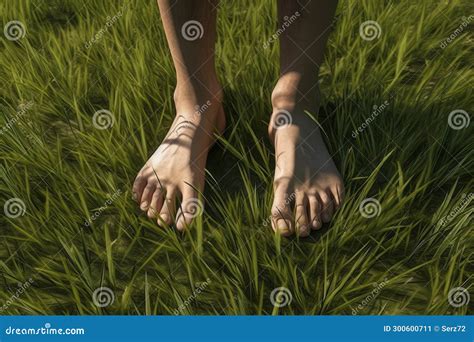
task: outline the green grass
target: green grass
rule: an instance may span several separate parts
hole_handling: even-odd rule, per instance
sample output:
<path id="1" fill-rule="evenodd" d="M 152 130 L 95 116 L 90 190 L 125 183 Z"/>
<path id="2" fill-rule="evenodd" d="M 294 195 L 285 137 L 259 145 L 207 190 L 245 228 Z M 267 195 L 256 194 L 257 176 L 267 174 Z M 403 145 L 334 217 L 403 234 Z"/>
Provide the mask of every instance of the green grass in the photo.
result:
<path id="1" fill-rule="evenodd" d="M 328 145 L 344 178 L 348 198 L 330 226 L 307 239 L 278 239 L 264 223 L 269 214 L 272 196 L 273 153 L 265 132 L 271 109 L 269 97 L 278 74 L 278 44 L 262 47 L 275 31 L 276 8 L 273 1 L 222 1 L 218 25 L 218 71 L 224 87 L 228 129 L 209 156 L 205 212 L 184 236 L 169 229 L 161 229 L 141 214 L 131 198 L 131 185 L 139 169 L 164 136 L 173 117 L 172 97 L 175 76 L 155 2 L 123 1 L 0 1 L 2 26 L 14 19 L 24 23 L 27 35 L 15 42 L 2 38 L 0 49 L 0 127 L 8 127 L 1 133 L 0 205 L 13 197 L 22 200 L 26 210 L 21 217 L 1 216 L 0 306 L 8 302 L 20 284 L 32 279 L 31 285 L 0 312 L 4 314 L 173 314 L 183 303 L 181 314 L 351 314 L 355 309 L 358 314 L 467 314 L 473 303 L 456 308 L 447 303 L 450 289 L 461 286 L 472 292 L 473 254 L 472 203 L 463 206 L 463 194 L 472 196 L 474 164 L 472 126 L 455 131 L 448 124 L 448 114 L 457 109 L 473 111 L 472 22 L 444 49 L 439 45 L 469 17 L 469 1 L 402 0 L 394 1 L 341 1 L 321 73 L 324 102 L 318 118 L 327 135 Z M 111 110 L 115 119 L 113 127 L 102 131 L 92 126 L 92 115 L 99 109 Z M 359 25 L 366 20 L 376 20 L 382 29 L 380 37 L 370 42 L 360 38 Z M 293 298 L 289 306 L 278 308 L 269 301 L 272 289 L 287 286 Z M 103 309 L 93 304 L 93 291 L 103 285 L 114 292 L 114 302 Z M 378 199 L 382 209 L 376 218 L 363 218 L 358 207 L 364 198 Z M 386 100 L 390 104 L 356 139 L 350 135 Z M 85 44 L 102 29 L 102 37 L 86 49 Z M 18 105 L 31 101 L 31 108 L 20 112 Z M 83 222 L 96 213 L 97 217 L 88 228 Z M 105 24 L 117 13 L 121 13 L 110 27 Z M 367 299 L 377 287 L 375 298 Z"/>

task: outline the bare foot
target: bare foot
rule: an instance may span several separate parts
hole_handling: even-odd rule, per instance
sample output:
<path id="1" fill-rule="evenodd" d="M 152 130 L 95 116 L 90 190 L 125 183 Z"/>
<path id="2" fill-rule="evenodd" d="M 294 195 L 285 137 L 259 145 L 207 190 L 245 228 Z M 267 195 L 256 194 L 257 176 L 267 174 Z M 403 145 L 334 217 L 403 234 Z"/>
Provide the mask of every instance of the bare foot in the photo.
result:
<path id="1" fill-rule="evenodd" d="M 208 152 L 215 141 L 215 133 L 222 133 L 225 127 L 225 118 L 221 103 L 222 96 L 220 87 L 216 84 L 213 86 L 207 85 L 188 86 L 187 89 L 177 89 L 175 93 L 176 117 L 168 133 L 162 143 L 149 159 L 138 174 L 133 186 L 133 196 L 139 204 L 142 211 L 147 212 L 148 217 L 157 219 L 159 226 L 175 224 L 178 230 L 184 230 L 196 215 L 202 212 L 203 202 L 199 195 L 203 191 L 205 179 L 205 169 Z"/>
<path id="2" fill-rule="evenodd" d="M 306 86 L 299 76 L 290 74 L 282 77 L 278 82 L 272 95 L 273 112 L 269 127 L 269 134 L 275 146 L 276 165 L 274 183 L 274 201 L 272 207 L 272 226 L 275 231 L 285 236 L 291 235 L 295 232 L 300 236 L 308 236 L 312 229 L 318 229 L 322 227 L 322 222 L 330 222 L 334 212 L 342 203 L 344 192 L 343 181 L 323 141 L 319 127 L 316 123 L 305 111 L 315 113 L 318 109 L 318 95 L 313 86 L 317 83 L 311 82 Z"/>

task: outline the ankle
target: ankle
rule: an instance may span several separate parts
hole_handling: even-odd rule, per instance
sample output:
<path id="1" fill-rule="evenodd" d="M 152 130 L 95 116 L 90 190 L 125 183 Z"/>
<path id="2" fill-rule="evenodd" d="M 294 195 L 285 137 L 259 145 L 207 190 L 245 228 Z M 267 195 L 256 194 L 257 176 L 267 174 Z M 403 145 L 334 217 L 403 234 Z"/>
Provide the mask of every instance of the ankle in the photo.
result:
<path id="1" fill-rule="evenodd" d="M 222 105 L 223 93 L 222 88 L 217 80 L 206 81 L 204 80 L 190 79 L 184 82 L 178 82 L 175 89 L 173 96 L 177 112 L 182 112 L 200 110 L 212 111 L 212 109 L 216 110 Z"/>
<path id="2" fill-rule="evenodd" d="M 319 102 L 319 78 L 313 74 L 291 72 L 281 76 L 276 85 L 272 93 L 272 105 L 274 109 L 284 109 L 288 111 L 292 111 L 299 107 L 303 107 L 314 108 Z"/>

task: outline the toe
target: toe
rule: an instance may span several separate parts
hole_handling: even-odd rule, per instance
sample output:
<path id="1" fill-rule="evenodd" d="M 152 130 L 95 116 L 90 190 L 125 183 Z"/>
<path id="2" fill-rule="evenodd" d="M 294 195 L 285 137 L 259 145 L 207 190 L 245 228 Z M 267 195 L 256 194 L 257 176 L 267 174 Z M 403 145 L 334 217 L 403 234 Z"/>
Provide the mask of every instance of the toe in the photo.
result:
<path id="1" fill-rule="evenodd" d="M 342 204 L 344 197 L 344 189 L 342 185 L 336 185 L 331 188 L 331 193 L 334 200 L 334 208 L 335 210 L 339 209 Z"/>
<path id="2" fill-rule="evenodd" d="M 316 196 L 309 196 L 309 208 L 310 216 L 311 228 L 315 230 L 319 229 L 322 227 L 322 223 L 320 215 L 321 211 L 321 207 L 319 202 Z"/>
<path id="3" fill-rule="evenodd" d="M 308 201 L 304 195 L 298 195 L 296 199 L 295 206 L 295 212 L 296 232 L 298 236 L 305 237 L 309 235 L 310 231 L 308 215 Z M 298 194 L 302 194 L 302 192 L 298 192 Z"/>
<path id="4" fill-rule="evenodd" d="M 321 218 L 324 223 L 328 223 L 331 219 L 333 214 L 334 208 L 332 196 L 326 192 L 321 192 L 319 195 L 321 202 L 322 205 Z"/>
<path id="5" fill-rule="evenodd" d="M 292 235 L 293 231 L 292 224 L 290 219 L 277 219 L 272 222 L 272 226 L 275 232 L 276 232 L 283 236 L 287 237 Z"/>
<path id="6" fill-rule="evenodd" d="M 336 187 L 332 187 L 330 191 L 331 196 L 334 200 L 333 206 L 335 211 L 336 210 L 341 206 L 339 205 L 341 204 L 340 197 L 338 195 L 337 189 Z"/>
<path id="7" fill-rule="evenodd" d="M 291 202 L 292 196 L 289 196 L 287 191 L 277 189 L 275 192 L 275 198 L 273 203 L 271 212 L 272 216 L 272 227 L 274 231 L 279 233 L 284 236 L 289 236 L 293 234 L 294 230 L 292 222 L 292 217 Z"/>
<path id="8" fill-rule="evenodd" d="M 345 196 L 344 189 L 344 185 L 340 184 L 339 184 L 335 186 L 332 192 L 335 200 L 337 201 L 337 209 L 339 209 L 344 201 L 344 194 Z"/>
<path id="9" fill-rule="evenodd" d="M 150 205 L 147 214 L 149 218 L 155 218 L 160 211 L 162 207 L 164 199 L 164 193 L 161 189 L 158 186 L 152 196 Z"/>
<path id="10" fill-rule="evenodd" d="M 132 189 L 132 198 L 139 203 L 144 189 L 147 184 L 147 179 L 144 177 L 140 175 L 138 175 L 134 182 Z"/>
<path id="11" fill-rule="evenodd" d="M 191 223 L 193 219 L 202 214 L 203 210 L 203 202 L 199 198 L 197 191 L 191 188 L 183 192 L 183 200 L 180 204 L 176 218 L 176 228 L 180 231 L 184 231 Z"/>
<path id="12" fill-rule="evenodd" d="M 156 186 L 153 182 L 149 182 L 145 187 L 142 194 L 140 202 L 140 209 L 143 211 L 148 211 L 151 201 L 154 191 L 155 193 Z"/>
<path id="13" fill-rule="evenodd" d="M 173 221 L 173 219 L 175 212 L 175 205 L 176 207 L 175 200 L 175 193 L 177 193 L 173 190 L 167 190 L 165 199 L 159 215 L 158 218 L 158 223 L 160 226 L 171 225 Z"/>

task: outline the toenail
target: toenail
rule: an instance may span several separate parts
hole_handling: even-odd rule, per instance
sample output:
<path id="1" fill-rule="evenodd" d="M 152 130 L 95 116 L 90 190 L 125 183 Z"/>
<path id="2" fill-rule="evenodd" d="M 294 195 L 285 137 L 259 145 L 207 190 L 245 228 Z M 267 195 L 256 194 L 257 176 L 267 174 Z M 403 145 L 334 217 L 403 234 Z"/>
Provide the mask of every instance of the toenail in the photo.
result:
<path id="1" fill-rule="evenodd" d="M 180 225 L 176 225 L 176 229 L 179 231 L 183 231 L 186 230 L 186 224 L 178 224 Z"/>
<path id="2" fill-rule="evenodd" d="M 278 220 L 277 225 L 277 229 L 279 233 L 286 234 L 291 233 L 290 224 L 291 224 L 289 221 L 285 220 Z"/>
<path id="3" fill-rule="evenodd" d="M 144 210 L 148 207 L 148 203 L 149 202 L 145 201 L 141 203 L 140 208 Z"/>
<path id="4" fill-rule="evenodd" d="M 283 236 L 287 236 L 291 234 L 290 230 L 284 227 L 279 227 L 277 231 L 277 234 L 279 234 Z"/>
<path id="5" fill-rule="evenodd" d="M 135 193 L 132 194 L 132 199 L 136 201 L 137 199 L 137 194 Z"/>
<path id="6" fill-rule="evenodd" d="M 318 228 L 321 226 L 321 222 L 317 219 L 314 219 L 312 223 L 313 227 Z"/>
<path id="7" fill-rule="evenodd" d="M 161 214 L 160 217 L 159 223 L 167 223 L 168 217 L 168 215 L 166 214 Z"/>
<path id="8" fill-rule="evenodd" d="M 307 226 L 306 225 L 303 225 L 299 226 L 299 231 L 302 232 L 306 231 L 307 230 Z"/>

